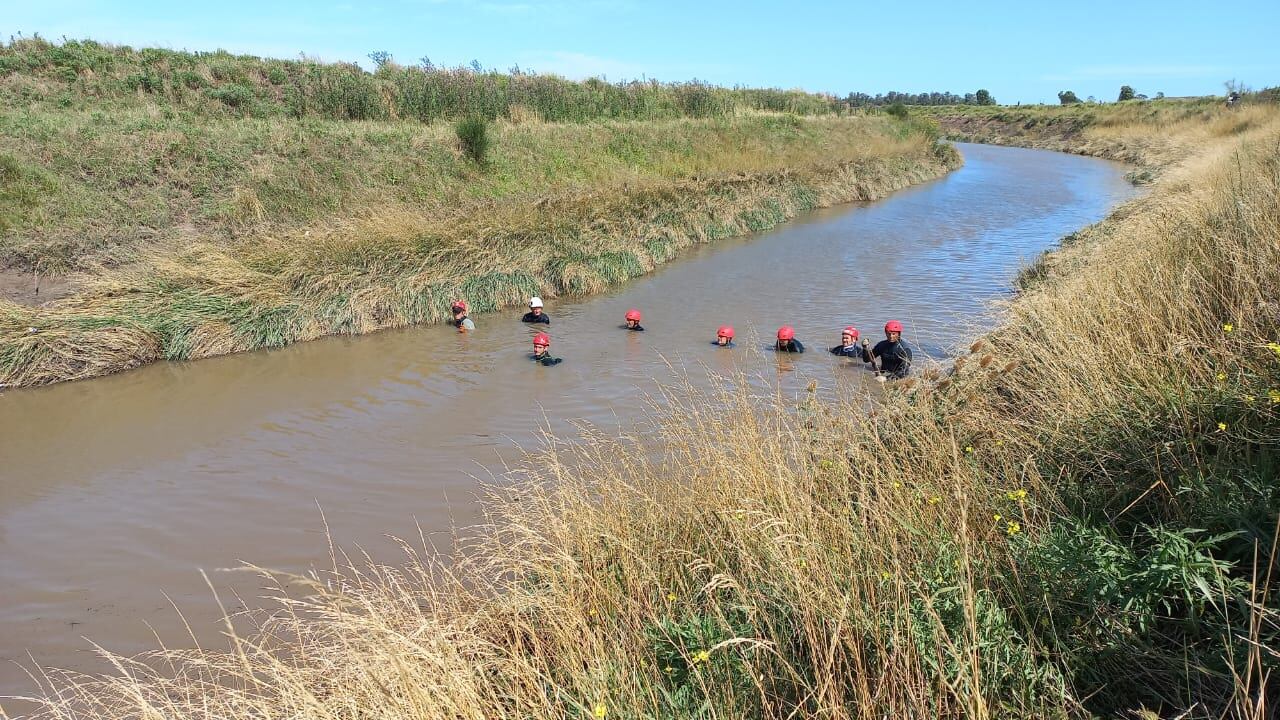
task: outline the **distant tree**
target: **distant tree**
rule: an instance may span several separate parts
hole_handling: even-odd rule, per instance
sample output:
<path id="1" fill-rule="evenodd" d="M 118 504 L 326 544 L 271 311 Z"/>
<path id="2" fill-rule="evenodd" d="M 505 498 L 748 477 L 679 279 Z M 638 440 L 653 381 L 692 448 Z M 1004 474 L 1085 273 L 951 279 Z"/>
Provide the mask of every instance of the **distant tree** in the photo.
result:
<path id="1" fill-rule="evenodd" d="M 979 89 L 975 94 L 974 98 L 977 105 L 995 105 L 996 101 L 987 89 Z"/>
<path id="2" fill-rule="evenodd" d="M 885 111 L 892 116 L 901 120 L 906 120 L 908 116 L 908 111 L 904 103 L 900 102 L 894 102 L 887 107 Z"/>
<path id="3" fill-rule="evenodd" d="M 1155 96 L 1155 99 L 1160 100 L 1160 99 L 1164 99 L 1165 95 L 1162 91 L 1158 91 Z"/>
<path id="4" fill-rule="evenodd" d="M 1135 99 L 1138 100 L 1146 100 L 1150 98 L 1147 95 L 1142 93 L 1139 93 L 1135 95 Z"/>
<path id="5" fill-rule="evenodd" d="M 1085 102 L 1090 104 L 1094 104 L 1098 102 L 1097 101 L 1096 96 L 1090 95 L 1086 98 Z"/>
<path id="6" fill-rule="evenodd" d="M 1120 89 L 1117 101 L 1121 102 L 1135 99 L 1135 91 L 1130 85 L 1123 85 Z"/>
<path id="7" fill-rule="evenodd" d="M 429 72 L 436 70 L 436 66 L 433 63 L 429 57 L 424 55 L 419 61 L 421 68 L 426 71 Z"/>
<path id="8" fill-rule="evenodd" d="M 1081 102 L 1077 95 L 1071 90 L 1065 90 L 1058 93 L 1058 97 L 1061 105 L 1077 104 Z"/>
<path id="9" fill-rule="evenodd" d="M 381 68 L 392 61 L 392 54 L 384 50 L 379 50 L 368 54 L 369 59 L 375 64 L 376 68 Z"/>

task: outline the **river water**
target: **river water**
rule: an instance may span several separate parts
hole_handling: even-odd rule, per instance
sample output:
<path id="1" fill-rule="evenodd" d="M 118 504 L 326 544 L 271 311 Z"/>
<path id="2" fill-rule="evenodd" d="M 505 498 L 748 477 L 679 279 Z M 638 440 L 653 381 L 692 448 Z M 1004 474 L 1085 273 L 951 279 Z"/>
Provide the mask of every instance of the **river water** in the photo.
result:
<path id="1" fill-rule="evenodd" d="M 278 350 L 186 363 L 158 364 L 113 377 L 0 395 L 0 695 L 29 690 L 31 683 L 12 660 L 81 669 L 99 668 L 84 637 L 123 654 L 155 648 L 153 626 L 163 639 L 184 645 L 185 630 L 167 595 L 204 639 L 217 636 L 219 611 L 200 570 L 221 590 L 256 598 L 258 581 L 243 574 L 213 572 L 245 561 L 292 572 L 327 564 L 326 522 L 335 542 L 393 560 L 394 545 L 386 536 L 417 537 L 418 527 L 448 543 L 448 530 L 475 522 L 477 486 L 517 461 L 545 426 L 563 433 L 582 420 L 607 428 L 626 425 L 643 413 L 647 394 L 676 371 L 705 386 L 709 373 L 737 370 L 789 394 L 816 378 L 825 394 L 857 392 L 870 374 L 825 352 L 846 324 L 856 324 L 874 340 L 886 319 L 902 320 L 910 344 L 936 358 L 973 336 L 989 316 L 988 301 L 1007 292 L 1016 270 L 1063 235 L 1095 221 L 1135 193 L 1116 163 L 1043 151 L 960 144 L 966 166 L 946 177 L 877 202 L 818 211 L 761 235 L 695 249 L 657 272 L 593 299 L 547 303 L 558 367 L 536 367 L 526 359 L 532 332 L 515 311 L 477 317 L 478 332 L 462 337 L 446 327 L 418 327 L 355 338 L 330 338 Z M 784 359 L 761 351 L 781 324 L 792 324 L 812 352 Z M 739 346 L 727 351 L 709 347 L 718 324 L 736 325 Z M 644 334 L 617 329 L 628 307 L 644 311 Z"/>

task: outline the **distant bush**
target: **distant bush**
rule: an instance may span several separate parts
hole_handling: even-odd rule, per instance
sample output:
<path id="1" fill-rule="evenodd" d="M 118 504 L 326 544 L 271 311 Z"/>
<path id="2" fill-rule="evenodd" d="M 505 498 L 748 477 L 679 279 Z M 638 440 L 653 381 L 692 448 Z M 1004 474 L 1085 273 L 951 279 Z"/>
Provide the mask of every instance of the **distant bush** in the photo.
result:
<path id="1" fill-rule="evenodd" d="M 1065 90 L 1058 93 L 1058 97 L 1061 105 L 1077 104 L 1081 102 L 1077 95 L 1072 90 Z"/>
<path id="2" fill-rule="evenodd" d="M 1120 89 L 1117 101 L 1121 102 L 1135 99 L 1136 92 L 1130 85 L 1123 85 Z"/>
<path id="3" fill-rule="evenodd" d="M 901 120 L 907 120 L 909 112 L 903 103 L 898 102 L 890 105 L 885 109 L 885 112 L 892 116 Z"/>
<path id="4" fill-rule="evenodd" d="M 464 152 L 470 159 L 478 165 L 483 165 L 487 163 L 487 155 L 490 142 L 488 135 L 487 123 L 485 119 L 475 116 L 466 118 L 457 123 L 455 130 Z"/>
<path id="5" fill-rule="evenodd" d="M 245 108 L 251 104 L 255 96 L 253 88 L 245 85 L 233 84 L 211 89 L 207 93 L 209 97 L 220 101 L 232 108 L 241 109 Z"/>
<path id="6" fill-rule="evenodd" d="M 995 105 L 996 101 L 989 91 L 985 89 L 979 89 L 974 95 L 974 103 L 983 106 Z"/>

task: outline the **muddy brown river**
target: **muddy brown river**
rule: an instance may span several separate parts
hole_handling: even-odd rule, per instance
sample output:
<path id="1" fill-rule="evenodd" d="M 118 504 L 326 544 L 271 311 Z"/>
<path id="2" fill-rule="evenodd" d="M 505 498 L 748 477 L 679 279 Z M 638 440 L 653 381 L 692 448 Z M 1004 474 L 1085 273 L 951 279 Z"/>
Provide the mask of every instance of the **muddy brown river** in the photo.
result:
<path id="1" fill-rule="evenodd" d="M 1031 150 L 960 144 L 967 165 L 948 176 L 877 202 L 819 211 L 763 234 L 704 247 L 609 294 L 576 301 L 547 300 L 557 367 L 537 367 L 526 359 L 532 332 L 514 311 L 477 317 L 478 332 L 462 337 L 446 327 L 419 327 L 354 338 L 331 338 L 287 348 L 189 363 L 164 363 L 103 379 L 0 394 L 0 696 L 32 687 L 18 662 L 82 669 L 99 668 L 86 638 L 123 654 L 155 648 L 155 637 L 189 645 L 169 598 L 183 611 L 199 637 L 217 637 L 219 612 L 200 570 L 221 590 L 255 598 L 259 582 L 243 574 L 218 572 L 244 561 L 293 572 L 327 564 L 328 550 L 321 511 L 336 542 L 391 561 L 398 553 L 387 536 L 416 537 L 418 526 L 448 543 L 448 530 L 477 520 L 477 487 L 537 444 L 543 427 L 568 434 L 577 420 L 608 428 L 625 427 L 644 413 L 647 394 L 677 371 L 706 386 L 709 372 L 742 370 L 760 384 L 790 395 L 816 379 L 825 394 L 857 392 L 870 374 L 825 352 L 849 323 L 876 339 L 888 318 L 904 321 L 908 343 L 937 359 L 981 330 L 992 299 L 1007 293 L 1016 270 L 1062 236 L 1103 217 L 1114 205 L 1135 195 L 1119 165 L 1095 159 Z M 783 323 L 794 325 L 811 352 L 786 359 L 761 350 Z M 709 346 L 721 323 L 736 325 L 739 345 L 729 352 Z M 646 333 L 617 329 L 627 307 L 642 309 Z"/>

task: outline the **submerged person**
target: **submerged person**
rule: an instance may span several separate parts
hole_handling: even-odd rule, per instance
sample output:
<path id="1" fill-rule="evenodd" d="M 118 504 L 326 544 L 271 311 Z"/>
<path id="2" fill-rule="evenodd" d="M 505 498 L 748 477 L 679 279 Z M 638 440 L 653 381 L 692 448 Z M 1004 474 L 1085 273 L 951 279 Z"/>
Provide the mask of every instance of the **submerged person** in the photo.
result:
<path id="1" fill-rule="evenodd" d="M 522 321 L 526 323 L 533 323 L 550 324 L 549 316 L 543 313 L 543 302 L 540 297 L 534 296 L 529 300 L 529 311 L 522 317 Z"/>
<path id="2" fill-rule="evenodd" d="M 733 340 L 735 336 L 735 332 L 732 326 L 725 325 L 718 328 L 716 339 L 712 344 L 721 347 L 734 347 Z"/>
<path id="3" fill-rule="evenodd" d="M 625 314 L 625 329 L 633 331 L 644 331 L 644 329 L 640 324 L 642 317 L 641 311 L 633 308 L 628 310 Z"/>
<path id="4" fill-rule="evenodd" d="M 467 303 L 463 300 L 455 300 L 451 306 L 453 317 L 451 324 L 463 333 L 475 330 L 475 323 L 468 317 L 469 309 Z"/>
<path id="5" fill-rule="evenodd" d="M 878 373 L 881 379 L 886 378 L 900 379 L 909 376 L 912 359 L 912 351 L 901 339 L 903 326 L 898 320 L 890 320 L 884 327 L 886 339 L 877 343 L 873 348 L 868 348 L 869 344 L 865 337 L 862 341 L 862 357 L 865 362 L 874 363 L 877 358 L 880 362 Z"/>
<path id="6" fill-rule="evenodd" d="M 803 353 L 805 350 L 801 342 L 795 339 L 795 330 L 790 326 L 782 326 L 777 332 L 777 340 L 775 344 L 774 349 L 779 352 L 798 353 Z"/>
<path id="7" fill-rule="evenodd" d="M 537 333 L 533 339 L 534 351 L 530 358 L 544 366 L 549 366 L 559 364 L 563 360 L 551 356 L 549 352 L 550 338 L 548 334 L 544 333 Z"/>
<path id="8" fill-rule="evenodd" d="M 830 348 L 829 351 L 833 354 L 844 357 L 862 357 L 862 351 L 857 342 L 860 334 L 856 327 L 852 326 L 846 326 L 841 333 L 841 345 Z"/>

